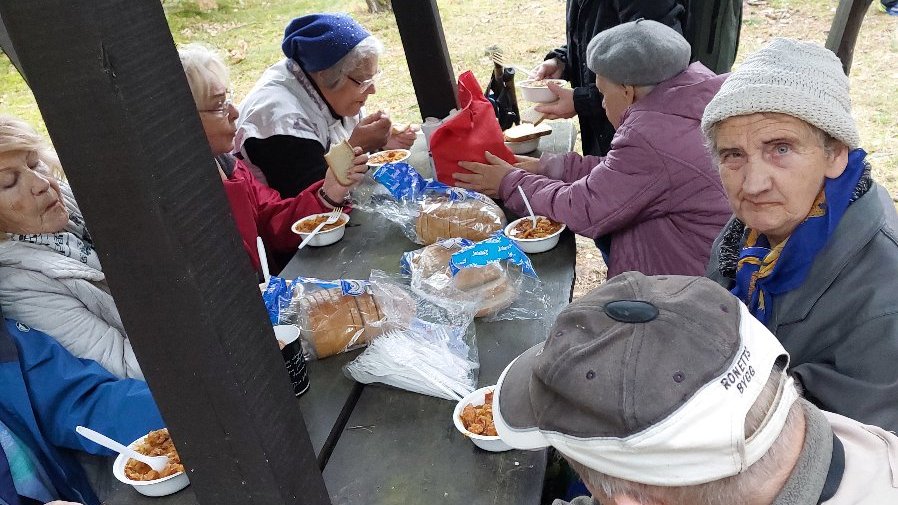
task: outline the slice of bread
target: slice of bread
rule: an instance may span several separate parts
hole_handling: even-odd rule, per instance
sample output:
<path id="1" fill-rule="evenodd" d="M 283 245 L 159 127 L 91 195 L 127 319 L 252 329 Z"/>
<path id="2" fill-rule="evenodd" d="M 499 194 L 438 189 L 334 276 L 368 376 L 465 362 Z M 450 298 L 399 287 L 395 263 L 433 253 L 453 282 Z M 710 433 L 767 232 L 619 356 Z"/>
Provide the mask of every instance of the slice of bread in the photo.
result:
<path id="1" fill-rule="evenodd" d="M 339 183 L 345 186 L 351 185 L 352 181 L 349 177 L 350 170 L 353 166 L 353 162 L 355 155 L 352 146 L 345 140 L 337 144 L 332 145 L 330 149 L 324 156 L 327 163 Z"/>
<path id="2" fill-rule="evenodd" d="M 504 131 L 505 140 L 509 142 L 521 142 L 534 139 L 551 133 L 552 130 L 550 125 L 544 123 L 537 126 L 527 123 L 522 123 L 522 124 L 514 126 Z"/>

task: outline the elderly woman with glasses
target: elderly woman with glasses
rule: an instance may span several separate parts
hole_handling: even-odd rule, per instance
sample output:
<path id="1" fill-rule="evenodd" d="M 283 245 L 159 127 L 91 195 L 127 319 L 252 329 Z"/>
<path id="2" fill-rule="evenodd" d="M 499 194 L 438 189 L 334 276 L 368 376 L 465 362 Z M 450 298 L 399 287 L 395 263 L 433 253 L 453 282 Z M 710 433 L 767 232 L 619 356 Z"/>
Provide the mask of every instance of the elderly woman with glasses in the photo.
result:
<path id="1" fill-rule="evenodd" d="M 357 154 L 350 175 L 353 184 L 348 186 L 341 185 L 328 168 L 322 175 L 323 179 L 314 182 L 294 197 L 284 199 L 273 189 L 262 184 L 252 175 L 244 162 L 231 155 L 234 145 L 235 121 L 240 117 L 228 96 L 229 72 L 221 58 L 211 50 L 199 44 L 190 44 L 180 48 L 179 53 L 202 123 L 210 148 L 218 166 L 219 171 L 243 245 L 255 268 L 259 271 L 260 263 L 256 245 L 256 236 L 261 237 L 267 248 L 273 271 L 277 271 L 281 265 L 278 260 L 288 260 L 300 242 L 300 237 L 291 231 L 291 224 L 302 217 L 331 210 L 345 200 L 353 186 L 360 181 L 367 169 L 367 157 L 360 148 L 355 148 Z"/>
<path id="2" fill-rule="evenodd" d="M 143 378 L 105 278 L 98 255 L 74 197 L 64 180 L 56 154 L 27 123 L 12 117 L 0 116 L 0 305 L 3 315 L 52 336 L 73 355 L 95 361 L 118 378 Z"/>
<path id="3" fill-rule="evenodd" d="M 379 74 L 378 59 L 383 50 L 382 43 L 350 17 L 342 14 L 311 14 L 294 19 L 286 28 L 282 48 L 286 57 L 266 70 L 240 106 L 241 117 L 237 123 L 236 150 L 238 156 L 251 163 L 255 175 L 285 197 L 293 196 L 323 177 L 327 167 L 324 156 L 331 146 L 345 140 L 368 153 L 383 148 L 408 148 L 413 142 L 416 134 L 410 126 L 394 132 L 389 117 L 381 111 L 364 117 L 362 109 L 368 97 L 376 91 L 376 80 Z"/>
<path id="4" fill-rule="evenodd" d="M 786 39 L 776 39 L 746 60 L 732 73 L 705 110 L 702 122 L 734 215 L 714 243 L 707 274 L 740 298 L 781 342 L 790 355 L 790 372 L 803 387 L 807 398 L 821 408 L 891 430 L 898 430 L 898 367 L 894 366 L 898 350 L 898 221 L 890 194 L 874 180 L 851 111 L 849 82 L 836 55 L 819 45 Z"/>

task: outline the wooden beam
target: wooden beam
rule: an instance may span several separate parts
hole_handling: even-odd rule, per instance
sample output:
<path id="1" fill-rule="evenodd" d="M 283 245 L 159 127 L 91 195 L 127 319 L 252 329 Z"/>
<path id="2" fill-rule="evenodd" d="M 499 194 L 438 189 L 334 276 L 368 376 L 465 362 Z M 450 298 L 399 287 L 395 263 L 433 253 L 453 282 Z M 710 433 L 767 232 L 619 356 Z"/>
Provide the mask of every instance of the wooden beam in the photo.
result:
<path id="1" fill-rule="evenodd" d="M 865 15 L 873 0 L 840 0 L 826 43 L 826 47 L 831 50 L 841 59 L 846 76 L 850 73 L 856 41 Z"/>
<path id="2" fill-rule="evenodd" d="M 0 0 L 0 12 L 98 249 L 107 279 L 135 352 L 189 472 L 192 492 L 201 505 L 230 503 L 319 505 L 330 503 L 305 426 L 259 296 L 255 276 L 241 243 L 159 0 Z"/>
<path id="3" fill-rule="evenodd" d="M 446 44 L 436 0 L 392 0 L 393 9 L 419 106 L 422 118 L 431 117 L 444 118 L 452 108 L 458 108 L 457 97 L 457 82 L 451 62 Z"/>

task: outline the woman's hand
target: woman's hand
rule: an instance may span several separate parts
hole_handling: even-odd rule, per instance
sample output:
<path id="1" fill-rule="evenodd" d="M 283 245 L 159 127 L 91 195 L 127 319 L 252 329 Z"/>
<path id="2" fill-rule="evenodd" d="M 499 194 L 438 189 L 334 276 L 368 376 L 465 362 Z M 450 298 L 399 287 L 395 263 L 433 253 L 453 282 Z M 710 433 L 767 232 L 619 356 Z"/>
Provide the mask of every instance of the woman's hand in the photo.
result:
<path id="1" fill-rule="evenodd" d="M 538 80 L 550 78 L 556 79 L 561 77 L 565 66 L 566 65 L 557 58 L 552 58 L 542 62 L 542 63 L 533 70 L 534 77 Z"/>
<path id="2" fill-rule="evenodd" d="M 517 155 L 516 158 L 516 162 L 513 166 L 533 174 L 540 174 L 540 165 L 539 163 L 540 159 L 535 157 Z"/>
<path id="3" fill-rule="evenodd" d="M 472 174 L 458 173 L 454 173 L 453 176 L 459 187 L 470 189 L 477 191 L 491 197 L 498 197 L 498 191 L 504 177 L 515 168 L 515 167 L 487 151 L 485 155 L 488 164 L 473 162 L 459 162 L 459 166 L 472 172 Z"/>
<path id="4" fill-rule="evenodd" d="M 390 137 L 391 122 L 387 114 L 381 110 L 364 118 L 360 122 L 353 130 L 347 142 L 354 147 L 360 147 L 365 152 L 372 152 L 386 145 Z"/>
<path id="5" fill-rule="evenodd" d="M 417 135 L 418 127 L 413 125 L 409 125 L 399 130 L 391 128 L 390 138 L 384 146 L 387 149 L 409 149 L 415 141 Z"/>
<path id="6" fill-rule="evenodd" d="M 365 175 L 368 169 L 367 163 L 368 157 L 360 147 L 353 147 L 355 157 L 353 160 L 353 167 L 348 171 L 348 176 L 351 181 L 350 185 L 342 185 L 336 178 L 330 168 L 327 169 L 322 187 L 322 191 L 332 202 L 342 202 L 346 200 L 351 190 L 361 182 Z M 327 206 L 332 207 L 326 200 L 322 202 Z"/>
<path id="7" fill-rule="evenodd" d="M 576 114 L 573 96 L 573 89 L 561 86 L 554 82 L 549 82 L 547 85 L 548 89 L 554 93 L 558 98 L 555 102 L 537 105 L 534 109 L 538 112 L 543 113 L 546 119 L 573 118 Z"/>

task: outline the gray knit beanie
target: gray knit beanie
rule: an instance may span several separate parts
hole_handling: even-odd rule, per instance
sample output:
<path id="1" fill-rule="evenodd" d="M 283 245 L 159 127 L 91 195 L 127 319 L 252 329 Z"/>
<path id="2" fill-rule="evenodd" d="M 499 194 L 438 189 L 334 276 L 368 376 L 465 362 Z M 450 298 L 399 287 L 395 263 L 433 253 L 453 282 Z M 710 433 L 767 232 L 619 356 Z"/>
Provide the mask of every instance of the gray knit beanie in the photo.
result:
<path id="1" fill-rule="evenodd" d="M 595 73 L 617 84 L 639 86 L 654 85 L 674 77 L 688 67 L 691 54 L 690 44 L 680 34 L 671 28 L 656 21 L 640 19 L 636 21 L 624 23 L 599 33 L 590 42 L 587 48 L 587 67 Z"/>
<path id="2" fill-rule="evenodd" d="M 705 109 L 701 125 L 706 136 L 713 125 L 725 119 L 735 116 L 766 112 L 783 113 L 800 119 L 824 131 L 852 149 L 859 147 L 860 137 L 852 115 L 848 78 L 844 72 L 840 61 L 833 52 L 817 44 L 782 38 L 776 38 L 765 47 L 750 56 L 731 74 Z"/>

